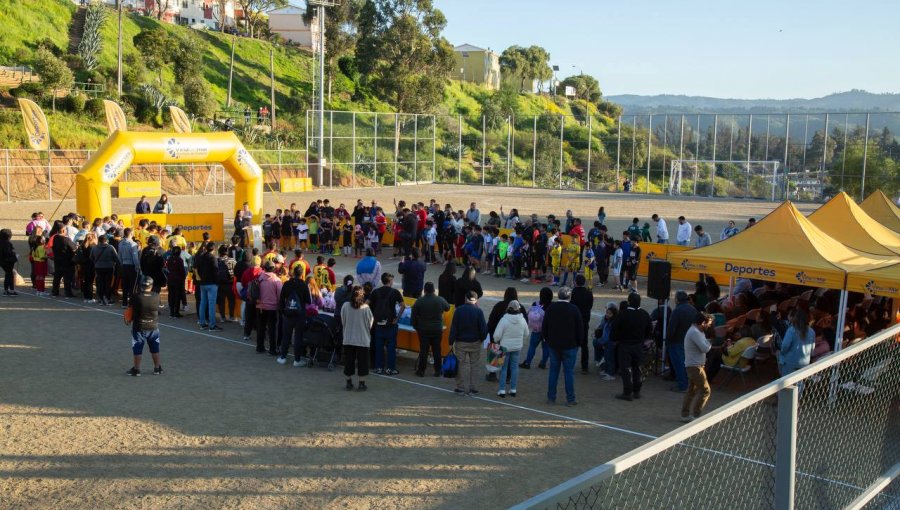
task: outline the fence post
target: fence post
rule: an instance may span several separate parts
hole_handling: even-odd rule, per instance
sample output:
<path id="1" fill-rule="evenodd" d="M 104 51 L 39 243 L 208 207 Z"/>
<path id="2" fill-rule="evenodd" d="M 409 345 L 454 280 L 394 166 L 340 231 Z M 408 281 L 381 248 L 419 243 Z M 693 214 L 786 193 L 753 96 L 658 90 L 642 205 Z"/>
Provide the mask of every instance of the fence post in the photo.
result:
<path id="1" fill-rule="evenodd" d="M 716 160 L 717 144 L 718 122 L 718 114 L 714 115 L 713 137 L 712 164 L 711 175 L 711 179 L 710 186 L 708 190 L 708 196 L 711 197 L 715 196 L 715 190 Z"/>
<path id="2" fill-rule="evenodd" d="M 399 147 L 400 133 L 399 114 L 395 114 L 395 129 L 394 152 L 394 187 L 399 186 L 398 178 L 399 162 Z"/>
<path id="3" fill-rule="evenodd" d="M 436 116 L 432 115 L 432 172 L 431 181 L 436 182 L 436 138 Z"/>
<path id="4" fill-rule="evenodd" d="M 592 142 L 592 115 L 588 114 L 588 145 L 587 168 L 586 187 L 586 191 L 590 191 L 591 160 Z"/>
<path id="5" fill-rule="evenodd" d="M 332 110 L 329 115 L 329 157 L 328 161 L 329 175 L 329 189 L 333 189 L 333 172 L 334 168 L 333 147 L 333 119 L 334 111 Z"/>
<path id="6" fill-rule="evenodd" d="M 796 455 L 796 445 L 798 410 L 798 391 L 795 385 L 778 391 L 777 427 L 776 432 L 775 492 L 775 510 L 793 510 L 794 506 Z"/>
<path id="7" fill-rule="evenodd" d="M 537 139 L 536 133 L 537 131 L 537 127 L 538 117 L 534 117 L 533 139 L 533 143 L 532 166 L 532 188 L 536 188 L 536 161 Z"/>
<path id="8" fill-rule="evenodd" d="M 282 157 L 282 148 L 279 146 L 277 150 L 278 156 L 279 181 L 279 191 L 280 189 L 280 183 L 283 178 Z"/>
<path id="9" fill-rule="evenodd" d="M 461 167 L 463 147 L 462 142 L 462 117 L 460 113 L 458 116 L 458 146 L 457 150 L 458 154 L 457 169 L 457 181 L 459 185 L 461 182 Z"/>
<path id="10" fill-rule="evenodd" d="M 784 157 L 784 177 L 782 199 L 787 198 L 787 194 L 789 191 L 788 178 L 789 180 L 789 157 L 790 135 L 790 123 L 791 115 L 787 113 L 786 118 L 785 146 Z"/>
<path id="11" fill-rule="evenodd" d="M 700 132 L 701 126 L 701 118 L 699 114 L 697 116 L 697 138 L 695 148 L 695 155 L 694 159 L 701 159 L 700 152 L 700 140 L 701 136 Z M 699 168 L 697 163 L 694 167 L 693 178 L 694 183 L 693 186 L 693 196 L 697 196 L 697 186 L 698 170 Z"/>
<path id="12" fill-rule="evenodd" d="M 872 114 L 866 113 L 866 124 L 864 146 L 864 150 L 862 168 L 861 184 L 860 197 L 860 201 L 863 201 L 865 197 L 865 181 L 867 162 L 868 143 L 869 139 L 870 123 L 870 115 Z"/>
<path id="13" fill-rule="evenodd" d="M 637 115 L 633 115 L 632 145 L 631 171 L 631 189 L 634 189 L 635 173 L 636 144 L 636 119 Z"/>
<path id="14" fill-rule="evenodd" d="M 52 178 L 52 151 L 49 147 L 47 152 L 48 156 L 48 188 L 49 200 L 53 200 L 52 183 L 53 183 Z"/>
<path id="15" fill-rule="evenodd" d="M 485 174 L 486 152 L 486 117 L 487 116 L 483 115 L 482 143 L 482 159 L 481 163 L 482 173 L 482 185 L 485 185 Z"/>
<path id="16" fill-rule="evenodd" d="M 619 190 L 620 174 L 621 152 L 621 146 L 622 118 L 621 114 L 618 118 L 617 149 L 616 169 L 615 190 L 617 193 Z"/>
<path id="17" fill-rule="evenodd" d="M 510 185 L 510 165 L 512 156 L 512 152 L 510 144 L 512 137 L 512 124 L 511 117 L 508 117 L 507 120 L 508 133 L 507 134 L 507 158 L 506 181 L 506 186 L 509 187 Z"/>
<path id="18" fill-rule="evenodd" d="M 560 118 L 560 150 L 559 183 L 559 189 L 562 189 L 562 178 L 563 166 L 564 154 L 563 150 L 564 142 L 564 123 L 565 117 L 561 113 Z"/>
<path id="19" fill-rule="evenodd" d="M 377 174 L 377 160 L 378 138 L 378 114 L 376 111 L 374 122 L 374 144 L 373 167 L 373 179 L 376 186 L 378 185 Z"/>
<path id="20" fill-rule="evenodd" d="M 418 143 L 418 114 L 414 114 L 414 136 L 413 159 L 413 181 L 416 185 L 418 183 L 418 179 L 417 175 L 418 165 L 417 151 Z"/>
<path id="21" fill-rule="evenodd" d="M 9 149 L 5 149 L 6 169 L 6 186 L 7 202 L 11 202 L 11 191 L 10 168 L 10 160 Z"/>
<path id="22" fill-rule="evenodd" d="M 652 113 L 649 117 L 648 130 L 648 143 L 647 166 L 647 183 L 646 190 L 647 194 L 651 193 L 650 192 L 650 173 L 651 165 L 652 143 Z"/>
<path id="23" fill-rule="evenodd" d="M 750 196 L 750 167 L 752 143 L 752 133 L 753 113 L 749 114 L 748 131 L 747 156 L 747 165 L 745 189 L 745 196 Z"/>
<path id="24" fill-rule="evenodd" d="M 351 187 L 356 188 L 355 173 L 355 168 L 357 163 L 356 150 L 356 112 L 354 111 L 352 115 L 352 151 L 351 174 Z"/>

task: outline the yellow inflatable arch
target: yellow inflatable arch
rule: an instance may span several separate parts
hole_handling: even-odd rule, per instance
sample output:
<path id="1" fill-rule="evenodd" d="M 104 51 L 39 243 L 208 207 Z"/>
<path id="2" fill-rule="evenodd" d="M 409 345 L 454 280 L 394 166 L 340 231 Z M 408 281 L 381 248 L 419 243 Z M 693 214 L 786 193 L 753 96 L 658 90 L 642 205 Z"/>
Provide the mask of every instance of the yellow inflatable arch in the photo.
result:
<path id="1" fill-rule="evenodd" d="M 76 211 L 89 220 L 112 214 L 111 197 L 111 186 L 127 168 L 134 164 L 169 163 L 221 163 L 235 181 L 234 202 L 233 210 L 240 209 L 245 201 L 257 222 L 262 215 L 263 203 L 263 172 L 235 135 L 231 132 L 215 133 L 167 133 L 125 132 L 117 131 L 111 135 L 98 151 L 84 166 L 76 177 Z"/>

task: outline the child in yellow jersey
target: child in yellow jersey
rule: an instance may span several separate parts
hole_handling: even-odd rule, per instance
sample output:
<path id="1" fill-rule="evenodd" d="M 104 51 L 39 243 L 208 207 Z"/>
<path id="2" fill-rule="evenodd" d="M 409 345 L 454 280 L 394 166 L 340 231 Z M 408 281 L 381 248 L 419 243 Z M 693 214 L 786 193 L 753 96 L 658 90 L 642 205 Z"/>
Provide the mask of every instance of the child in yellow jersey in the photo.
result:
<path id="1" fill-rule="evenodd" d="M 30 255 L 31 260 L 33 264 L 33 271 L 34 279 L 33 286 L 38 296 L 46 296 L 45 285 L 45 280 L 48 273 L 48 266 L 47 255 L 45 246 L 46 240 L 41 236 L 36 236 L 36 246 Z"/>
<path id="2" fill-rule="evenodd" d="M 571 272 L 573 280 L 580 268 L 581 264 L 581 259 L 580 246 L 575 238 L 564 247 L 564 262 L 565 270 L 561 284 L 565 286 Z"/>
<path id="3" fill-rule="evenodd" d="M 553 279 L 552 286 L 559 286 L 562 254 L 562 248 L 561 244 L 557 242 L 550 251 L 551 272 Z"/>

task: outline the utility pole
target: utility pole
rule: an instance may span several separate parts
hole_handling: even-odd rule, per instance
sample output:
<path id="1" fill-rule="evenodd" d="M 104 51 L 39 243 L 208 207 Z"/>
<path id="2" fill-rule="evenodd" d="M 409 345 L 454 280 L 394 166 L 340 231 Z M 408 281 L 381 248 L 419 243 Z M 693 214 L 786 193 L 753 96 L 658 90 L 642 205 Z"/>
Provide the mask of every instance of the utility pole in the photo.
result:
<path id="1" fill-rule="evenodd" d="M 118 27 L 117 46 L 117 91 L 120 97 L 123 93 L 123 81 L 122 64 L 123 42 L 123 0 L 117 0 Z"/>
<path id="2" fill-rule="evenodd" d="M 228 82 L 228 86 L 226 106 L 230 108 L 232 104 L 232 87 L 235 53 L 236 37 L 237 36 L 233 35 L 232 40 L 230 60 L 229 77 Z"/>
<path id="3" fill-rule="evenodd" d="M 324 154 L 324 96 L 325 42 L 325 10 L 324 5 L 318 5 L 317 12 L 319 27 L 319 87 L 318 109 L 319 111 L 319 130 L 318 153 L 319 158 L 318 171 L 319 185 L 323 186 L 324 172 L 323 166 Z"/>

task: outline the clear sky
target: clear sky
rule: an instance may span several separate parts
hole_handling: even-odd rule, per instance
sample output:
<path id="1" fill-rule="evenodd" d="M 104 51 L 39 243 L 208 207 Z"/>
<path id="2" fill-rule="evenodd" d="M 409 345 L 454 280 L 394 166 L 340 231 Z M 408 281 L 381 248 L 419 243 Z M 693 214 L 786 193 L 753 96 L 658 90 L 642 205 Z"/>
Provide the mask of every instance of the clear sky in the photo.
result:
<path id="1" fill-rule="evenodd" d="M 598 78 L 604 94 L 679 94 L 734 98 L 811 98 L 856 88 L 876 92 L 900 92 L 900 0 L 849 1 L 845 0 L 763 0 L 745 1 L 723 0 L 628 0 L 612 2 L 605 0 L 433 0 L 449 21 L 444 34 L 453 45 L 467 43 L 501 52 L 510 45 L 541 45 L 551 53 L 551 63 L 560 66 L 562 77 L 582 71 Z"/>

